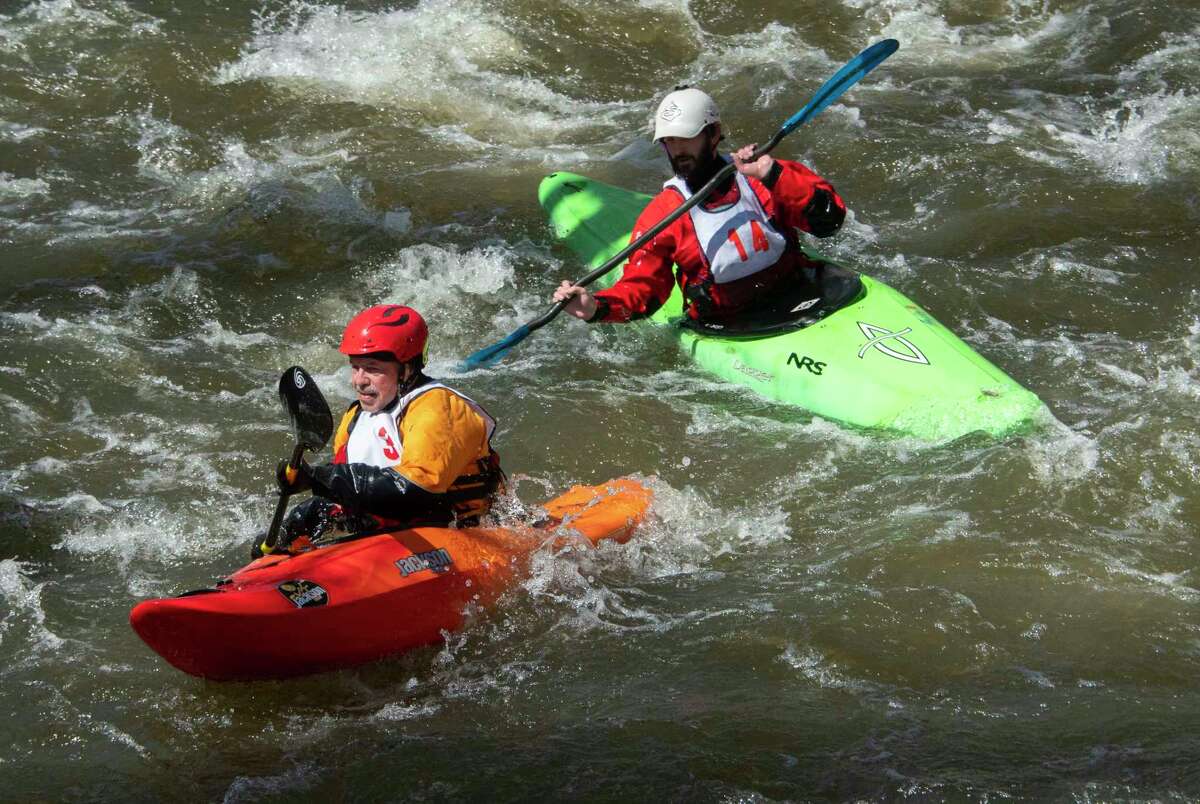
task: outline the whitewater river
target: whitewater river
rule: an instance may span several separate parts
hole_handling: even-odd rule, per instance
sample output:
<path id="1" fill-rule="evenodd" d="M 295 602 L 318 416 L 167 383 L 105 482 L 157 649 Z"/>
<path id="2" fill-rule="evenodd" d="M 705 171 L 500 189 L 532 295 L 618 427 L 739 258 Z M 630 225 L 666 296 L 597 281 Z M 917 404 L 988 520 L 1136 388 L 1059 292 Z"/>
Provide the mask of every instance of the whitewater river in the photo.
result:
<path id="1" fill-rule="evenodd" d="M 1200 8 L 1188 0 L 769 0 L 445 0 L 264 3 L 248 0 L 2 0 L 0 29 L 0 800 L 576 800 L 643 801 L 917 800 L 1192 801 L 1200 797 L 1200 292 Z M 203 586 L 246 561 L 249 540 L 273 512 L 273 469 L 292 443 L 273 388 L 286 365 L 306 365 L 338 409 L 350 401 L 339 333 L 353 312 L 382 301 L 412 304 L 431 322 L 431 369 L 485 404 L 502 423 L 496 441 L 521 502 L 531 505 L 570 485 L 635 474 L 657 493 L 650 520 L 630 543 L 585 554 L 539 554 L 526 581 L 445 643 L 372 665 L 288 682 L 218 684 L 187 677 L 150 652 L 127 625 L 135 602 Z M 458 361 L 542 311 L 555 284 L 584 270 L 550 232 L 535 196 L 540 177 L 564 169 L 650 192 L 668 175 L 647 123 L 661 93 L 680 81 L 702 85 L 720 103 L 732 144 L 764 140 L 848 58 L 884 36 L 899 39 L 901 51 L 777 150 L 829 177 L 852 212 L 825 252 L 899 289 L 1046 402 L 1054 417 L 1029 433 L 933 443 L 847 428 L 717 381 L 691 365 L 667 330 L 554 321 L 493 368 L 456 376 Z"/>

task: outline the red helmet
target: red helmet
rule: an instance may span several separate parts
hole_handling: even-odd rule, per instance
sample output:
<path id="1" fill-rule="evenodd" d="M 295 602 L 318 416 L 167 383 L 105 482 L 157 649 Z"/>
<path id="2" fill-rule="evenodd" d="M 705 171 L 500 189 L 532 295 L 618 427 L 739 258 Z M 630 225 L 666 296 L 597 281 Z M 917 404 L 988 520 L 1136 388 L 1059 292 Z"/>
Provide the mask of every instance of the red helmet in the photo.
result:
<path id="1" fill-rule="evenodd" d="M 339 351 L 348 355 L 364 355 L 377 352 L 391 353 L 401 364 L 424 355 L 428 336 L 428 328 L 420 314 L 410 307 L 398 305 L 377 305 L 362 311 L 351 320 L 344 331 Z"/>

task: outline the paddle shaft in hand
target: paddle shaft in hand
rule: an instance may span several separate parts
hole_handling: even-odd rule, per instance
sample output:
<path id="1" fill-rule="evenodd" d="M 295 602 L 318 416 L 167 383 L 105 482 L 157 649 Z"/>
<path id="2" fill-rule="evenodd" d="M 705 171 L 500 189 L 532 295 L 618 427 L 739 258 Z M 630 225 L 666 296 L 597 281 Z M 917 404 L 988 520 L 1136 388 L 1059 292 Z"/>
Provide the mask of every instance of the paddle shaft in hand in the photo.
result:
<path id="1" fill-rule="evenodd" d="M 286 510 L 288 499 L 292 496 L 290 492 L 281 491 L 275 512 L 264 543 L 269 547 L 274 547 L 277 541 L 278 534 Z M 304 444 L 297 443 L 289 461 L 289 467 L 293 470 L 298 469 L 303 459 L 303 454 L 306 448 Z"/>
<path id="2" fill-rule="evenodd" d="M 305 450 L 318 451 L 327 443 L 333 432 L 332 414 L 316 383 L 304 369 L 298 366 L 293 366 L 284 371 L 279 382 L 279 392 L 280 400 L 289 416 L 296 439 L 296 443 L 288 465 L 293 470 L 300 468 Z M 292 493 L 281 490 L 275 513 L 264 543 L 269 549 L 275 546 L 286 508 L 287 501 Z"/>
<path id="3" fill-rule="evenodd" d="M 751 164 L 768 153 L 788 134 L 817 115 L 860 79 L 898 49 L 898 41 L 887 38 L 867 48 L 850 61 L 820 88 L 803 108 L 787 120 L 766 144 L 758 148 L 746 162 Z M 710 195 L 716 187 L 725 182 L 738 168 L 732 162 L 724 167 L 700 189 L 672 212 L 603 264 L 573 284 L 585 287 L 615 268 L 681 216 Z M 545 313 L 523 325 L 499 343 L 484 348 L 466 358 L 464 364 L 467 369 L 493 362 L 530 334 L 552 320 L 566 307 L 567 300 L 555 304 Z"/>

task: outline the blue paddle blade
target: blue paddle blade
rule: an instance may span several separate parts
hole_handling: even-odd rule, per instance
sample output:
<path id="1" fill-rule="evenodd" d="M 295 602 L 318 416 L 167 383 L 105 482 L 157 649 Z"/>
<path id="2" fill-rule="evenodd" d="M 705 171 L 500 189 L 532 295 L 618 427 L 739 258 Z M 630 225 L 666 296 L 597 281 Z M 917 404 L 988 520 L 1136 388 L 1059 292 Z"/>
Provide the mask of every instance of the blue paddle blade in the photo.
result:
<path id="1" fill-rule="evenodd" d="M 509 350 L 527 337 L 533 330 L 527 325 L 523 325 L 501 341 L 497 343 L 484 348 L 470 355 L 460 363 L 460 370 L 465 371 L 495 363 Z"/>
<path id="2" fill-rule="evenodd" d="M 780 129 L 781 134 L 786 135 L 818 114 L 836 100 L 848 89 L 898 49 L 899 43 L 894 39 L 885 39 L 865 49 L 819 88 L 807 105 L 785 122 Z"/>

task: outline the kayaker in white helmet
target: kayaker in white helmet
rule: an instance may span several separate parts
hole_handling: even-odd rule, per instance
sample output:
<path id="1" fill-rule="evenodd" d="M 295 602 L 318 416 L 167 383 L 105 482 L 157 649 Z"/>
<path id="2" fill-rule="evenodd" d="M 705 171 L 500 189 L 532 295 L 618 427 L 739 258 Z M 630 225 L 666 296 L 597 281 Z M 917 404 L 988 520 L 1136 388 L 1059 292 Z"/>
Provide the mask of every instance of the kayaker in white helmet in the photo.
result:
<path id="1" fill-rule="evenodd" d="M 424 525 L 474 524 L 490 507 L 492 498 L 503 482 L 498 455 L 490 444 L 496 421 L 472 399 L 423 374 L 429 328 L 419 313 L 408 306 L 384 304 L 361 311 L 346 326 L 339 350 L 350 358 L 351 384 L 358 399 L 348 407 L 333 437 L 331 464 L 312 466 L 305 462 L 293 471 L 285 460 L 276 470 L 280 489 L 289 494 L 311 489 L 315 496 L 294 507 L 285 521 L 277 550 L 304 549 L 303 537 L 315 538 L 332 526 L 353 530 Z M 258 539 L 252 554 L 261 555 L 266 547 Z"/>
<path id="2" fill-rule="evenodd" d="M 593 293 L 564 279 L 554 294 L 554 301 L 567 301 L 566 312 L 590 322 L 623 322 L 651 315 L 666 302 L 677 280 L 683 290 L 686 313 L 693 323 L 721 325 L 791 301 L 805 284 L 814 284 L 822 264 L 807 258 L 800 249 L 798 230 L 826 238 L 838 230 L 845 216 L 845 206 L 831 184 L 800 163 L 764 156 L 749 163 L 756 145 L 744 146 L 730 155 L 738 171 L 706 199 L 681 216 L 629 258 L 620 280 L 610 288 Z M 631 241 L 664 219 L 729 162 L 717 151 L 724 134 L 717 106 L 711 97 L 697 88 L 680 87 L 663 97 L 654 118 L 654 141 L 662 144 L 675 174 L 637 218 Z"/>

